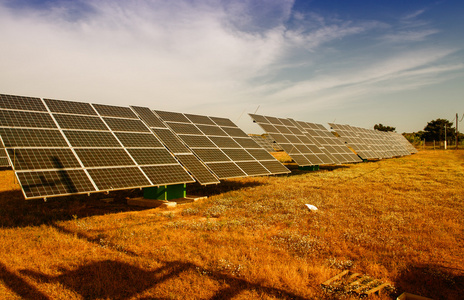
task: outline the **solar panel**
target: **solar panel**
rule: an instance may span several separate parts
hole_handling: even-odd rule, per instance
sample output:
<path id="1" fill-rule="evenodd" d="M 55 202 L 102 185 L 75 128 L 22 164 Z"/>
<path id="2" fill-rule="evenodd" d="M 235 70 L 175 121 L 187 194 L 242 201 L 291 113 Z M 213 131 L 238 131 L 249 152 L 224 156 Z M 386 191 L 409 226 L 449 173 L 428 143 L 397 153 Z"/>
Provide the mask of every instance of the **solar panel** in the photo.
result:
<path id="1" fill-rule="evenodd" d="M 137 167 L 121 167 L 117 168 L 102 168 L 88 169 L 89 174 L 97 186 L 101 190 L 107 190 L 124 189 L 142 187 L 147 187 L 152 185 L 148 180 L 142 171 Z"/>
<path id="2" fill-rule="evenodd" d="M 154 182 L 159 185 L 174 184 L 184 183 L 187 182 L 191 182 L 191 178 L 180 165 L 176 164 L 177 165 L 168 165 L 152 166 L 142 167 L 142 169 L 152 182 Z M 180 176 L 177 174 L 181 174 Z"/>
<path id="3" fill-rule="evenodd" d="M 329 156 L 334 160 L 340 163 L 346 163 L 361 162 L 362 160 L 355 154 L 339 139 L 330 132 L 321 124 L 299 121 L 295 121 L 291 120 L 305 133 L 308 138 L 313 140 L 315 144 L 325 152 Z"/>
<path id="4" fill-rule="evenodd" d="M 51 99 L 44 99 L 44 101 L 51 112 L 71 114 L 86 115 L 92 115 L 96 116 L 97 114 L 90 104 L 88 103 L 68 101 L 59 100 Z"/>
<path id="5" fill-rule="evenodd" d="M 363 138 L 349 125 L 343 125 L 339 124 L 329 123 L 329 124 L 337 133 L 340 137 L 348 146 L 352 148 L 359 157 L 363 159 L 374 159 L 378 158 L 378 154 L 371 150 L 370 148 Z"/>
<path id="6" fill-rule="evenodd" d="M 0 135 L 7 151 L 8 158 L 11 162 L 26 198 L 37 198 L 120 189 L 193 182 L 193 179 L 130 108 L 59 100 L 2 95 L 0 99 Z M 163 174 L 164 170 L 170 174 Z"/>
<path id="7" fill-rule="evenodd" d="M 9 148 L 8 153 L 15 170 L 30 170 L 53 169 L 81 168 L 79 162 L 76 158 L 71 149 L 55 148 L 42 149 L 32 148 L 23 148 L 13 149 Z"/>
<path id="8" fill-rule="evenodd" d="M 8 158 L 8 156 L 6 152 L 6 150 L 0 136 L 0 167 L 5 168 L 5 167 L 9 167 L 10 165 Z"/>
<path id="9" fill-rule="evenodd" d="M 264 130 L 265 130 L 270 137 L 300 166 L 321 165 L 338 163 L 338 161 L 324 149 L 316 144 L 309 135 L 306 134 L 297 123 L 291 120 L 287 119 L 268 116 L 264 116 L 253 114 L 249 114 L 252 119 Z"/>
<path id="10" fill-rule="evenodd" d="M 111 132 L 91 131 L 64 130 L 63 130 L 63 132 L 72 147 L 96 147 L 100 148 L 103 147 L 120 147 L 120 144 Z"/>
<path id="11" fill-rule="evenodd" d="M 250 154 L 249 150 L 260 149 L 262 148 L 231 121 L 229 119 L 217 117 L 211 117 L 189 114 L 172 113 L 163 111 L 154 111 L 165 123 L 172 131 L 176 133 L 195 155 L 220 179 L 249 176 L 287 173 L 290 171 L 284 167 L 279 169 L 277 173 L 271 172 L 261 164 L 261 159 L 257 159 Z M 271 156 L 268 156 L 264 159 L 278 162 Z"/>
<path id="12" fill-rule="evenodd" d="M 40 98 L 30 97 L 11 95 L 0 94 L 0 108 L 7 109 L 12 109 L 28 111 L 36 111 L 47 112 L 47 108 L 45 106 L 42 102 Z"/>
<path id="13" fill-rule="evenodd" d="M 248 148 L 255 148 L 257 147 L 253 144 L 250 143 L 253 141 L 249 141 L 248 139 L 242 139 L 241 144 L 240 144 L 235 141 L 231 137 L 215 136 L 211 136 L 210 139 L 218 148 Z M 243 140 L 248 141 L 248 143 L 243 141 Z"/>
<path id="14" fill-rule="evenodd" d="M 139 165 L 146 165 L 169 164 L 176 164 L 175 158 L 169 153 L 163 149 L 157 149 L 147 148 L 149 149 L 141 148 L 135 148 L 131 149 L 127 149 L 130 154 Z"/>
<path id="15" fill-rule="evenodd" d="M 57 127 L 54 121 L 48 113 L 44 113 L 25 111 L 0 110 L 0 126 L 7 127 L 13 127 L 36 128 L 55 128 Z"/>
<path id="16" fill-rule="evenodd" d="M 109 126 L 112 131 L 133 132 L 150 132 L 150 130 L 139 120 L 124 119 L 104 117 L 103 119 L 108 126 Z"/>
<path id="17" fill-rule="evenodd" d="M 411 152 L 407 151 L 405 145 L 400 143 L 395 137 L 399 134 L 395 133 L 382 132 L 375 130 L 346 125 L 334 124 L 330 123 L 331 127 L 335 130 L 346 143 L 350 145 L 359 156 L 364 159 L 378 159 L 389 158 L 397 156 L 409 155 Z"/>
<path id="18" fill-rule="evenodd" d="M 107 131 L 108 128 L 99 116 L 82 116 L 78 115 L 60 114 L 54 114 L 54 118 L 58 124 L 62 129 L 69 129 L 92 130 L 100 130 Z"/>
<path id="19" fill-rule="evenodd" d="M 246 175 L 243 170 L 238 167 L 235 163 L 231 162 L 213 162 L 205 164 L 221 179 L 235 178 L 242 177 L 246 176 Z"/>
<path id="20" fill-rule="evenodd" d="M 62 195 L 66 195 L 92 192 L 97 191 L 84 170 L 67 170 L 63 169 L 61 170 L 35 171 L 30 171 L 24 172 L 16 171 L 17 177 L 26 198 L 41 198 L 45 196 Z"/>
<path id="21" fill-rule="evenodd" d="M 66 141 L 63 137 L 59 130 L 43 129 L 34 129 L 12 128 L 0 128 L 0 134 L 3 140 L 4 144 L 6 148 L 36 147 L 69 147 Z"/>
<path id="22" fill-rule="evenodd" d="M 197 135 L 178 135 L 184 142 L 188 147 L 193 148 L 216 148 L 215 144 L 209 139 L 205 136 Z"/>
<path id="23" fill-rule="evenodd" d="M 131 106 L 131 107 L 140 118 L 142 120 L 150 127 L 153 128 L 164 128 L 166 127 L 162 121 L 156 116 L 153 113 L 149 108 L 145 107 L 143 107 Z"/>
<path id="24" fill-rule="evenodd" d="M 147 147 L 162 148 L 163 146 L 161 143 L 154 135 L 150 133 L 116 132 L 115 135 L 122 144 L 126 147 Z"/>
<path id="25" fill-rule="evenodd" d="M 169 150 L 175 154 L 187 154 L 192 152 L 182 143 L 182 142 L 175 134 L 168 129 L 160 129 L 154 128 L 156 129 L 152 129 L 152 130 Z"/>
<path id="26" fill-rule="evenodd" d="M 399 144 L 402 146 L 403 153 L 408 152 L 409 154 L 413 154 L 418 152 L 416 148 L 401 134 L 393 132 L 390 132 L 391 138 L 395 140 Z M 406 154 L 404 155 L 409 155 L 407 154 Z"/>
<path id="27" fill-rule="evenodd" d="M 179 154 L 175 156 L 181 163 L 183 165 L 191 172 L 200 184 L 214 183 L 219 182 L 218 180 L 204 164 L 200 161 L 199 161 L 197 157 L 192 154 Z"/>
<path id="28" fill-rule="evenodd" d="M 148 108 L 142 107 L 132 107 L 135 113 L 149 126 L 151 130 L 160 140 L 175 156 L 180 162 L 200 184 L 204 185 L 209 184 L 219 183 L 218 179 L 206 165 L 197 158 L 185 144 L 186 144 L 192 147 L 203 147 L 207 145 L 208 141 L 200 137 L 188 135 L 176 135 L 169 129 L 167 127 L 163 121 Z M 167 119 L 176 121 L 177 120 L 188 121 L 186 117 L 181 114 L 165 112 L 158 112 Z"/>
<path id="29" fill-rule="evenodd" d="M 101 116 L 108 117 L 127 118 L 138 119 L 137 115 L 128 107 L 123 107 L 107 105 L 98 104 L 94 104 L 92 105 L 95 109 Z"/>

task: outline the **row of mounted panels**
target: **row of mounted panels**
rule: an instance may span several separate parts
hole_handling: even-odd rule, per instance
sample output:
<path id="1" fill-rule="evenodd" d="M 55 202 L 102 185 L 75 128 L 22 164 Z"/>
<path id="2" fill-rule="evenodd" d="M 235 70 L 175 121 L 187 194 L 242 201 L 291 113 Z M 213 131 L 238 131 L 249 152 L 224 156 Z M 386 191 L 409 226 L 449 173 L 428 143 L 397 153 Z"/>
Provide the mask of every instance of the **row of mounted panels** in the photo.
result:
<path id="1" fill-rule="evenodd" d="M 376 159 L 389 158 L 398 156 L 409 155 L 416 152 L 415 148 L 400 134 L 383 132 L 344 125 L 330 124 L 333 129 L 339 134 L 340 138 L 336 136 L 322 125 L 318 124 L 276 117 L 250 114 L 251 118 L 256 123 L 300 166 L 305 166 L 331 164 L 338 164 L 359 162 L 363 159 Z M 350 146 L 354 152 L 349 148 Z"/>
<path id="2" fill-rule="evenodd" d="M 240 177 L 289 173 L 290 171 L 256 143 L 228 119 L 157 111 L 153 111 L 144 107 L 124 107 L 68 101 L 8 95 L 0 95 L 0 135 L 4 153 L 2 157 L 13 167 L 26 198 L 41 198 L 73 194 L 195 182 L 206 184 L 218 183 L 222 179 Z"/>
<path id="3" fill-rule="evenodd" d="M 329 123 L 332 129 L 334 129 L 344 142 L 350 146 L 358 155 L 364 159 L 382 159 L 408 155 L 415 153 L 417 153 L 417 151 L 406 139 L 403 135 L 392 132 L 385 132 L 357 127 L 354 126 Z"/>

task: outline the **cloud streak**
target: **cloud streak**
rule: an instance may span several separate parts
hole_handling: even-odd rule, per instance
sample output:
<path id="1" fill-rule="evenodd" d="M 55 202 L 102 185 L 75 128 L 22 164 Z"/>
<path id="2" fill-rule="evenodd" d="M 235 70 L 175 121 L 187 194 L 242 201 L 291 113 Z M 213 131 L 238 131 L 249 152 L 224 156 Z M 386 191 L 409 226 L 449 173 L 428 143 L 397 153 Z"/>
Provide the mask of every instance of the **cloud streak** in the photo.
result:
<path id="1" fill-rule="evenodd" d="M 393 24 L 372 20 L 352 20 L 340 18 L 329 18 L 311 11 L 295 11 L 293 1 L 233 1 L 108 1 L 54 1 L 46 6 L 27 6 L 24 2 L 0 1 L 0 28 L 3 28 L 0 56 L 0 92 L 27 95 L 125 105 L 132 104 L 149 106 L 153 108 L 233 117 L 239 115 L 243 110 L 264 103 L 280 111 L 289 103 L 316 104 L 321 108 L 376 92 L 386 93 L 393 90 L 412 89 L 439 81 L 437 76 L 461 69 L 462 65 L 449 66 L 440 62 L 457 49 L 426 47 L 414 49 L 394 48 L 401 43 L 411 44 L 424 41 L 440 31 L 434 28 L 420 26 L 419 19 L 425 11 L 418 10 Z M 394 51 L 380 59 L 372 53 L 357 59 L 361 66 L 347 57 L 353 57 L 364 47 L 375 52 L 381 47 Z M 378 83 L 391 85 L 388 89 L 375 88 Z M 349 43 L 347 38 L 358 39 L 363 42 Z M 400 84 L 406 77 L 409 84 Z"/>

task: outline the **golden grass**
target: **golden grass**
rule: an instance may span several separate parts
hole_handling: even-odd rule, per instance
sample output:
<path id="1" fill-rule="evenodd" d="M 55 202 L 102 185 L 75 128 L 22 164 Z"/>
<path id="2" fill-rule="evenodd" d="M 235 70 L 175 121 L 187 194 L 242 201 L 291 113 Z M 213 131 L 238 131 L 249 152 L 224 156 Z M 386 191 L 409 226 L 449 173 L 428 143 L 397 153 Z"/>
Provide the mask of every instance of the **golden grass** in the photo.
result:
<path id="1" fill-rule="evenodd" d="M 369 275 L 395 286 L 370 298 L 375 299 L 392 299 L 404 291 L 437 299 L 461 299 L 464 292 L 464 151 L 422 151 L 413 156 L 337 167 L 324 167 L 318 172 L 299 171 L 292 164 L 293 173 L 288 176 L 260 177 L 230 180 L 214 186 L 188 186 L 189 193 L 208 195 L 208 199 L 178 206 L 174 209 L 137 209 L 125 205 L 125 198 L 138 196 L 141 191 L 131 191 L 51 199 L 47 201 L 24 201 L 12 171 L 0 171 L 0 294 L 2 299 L 321 299 L 357 298 L 342 291 L 331 293 L 323 290 L 319 284 L 345 269 Z M 304 207 L 307 202 L 320 208 L 317 212 L 311 212 Z M 114 196 L 115 202 L 105 203 L 98 199 Z"/>

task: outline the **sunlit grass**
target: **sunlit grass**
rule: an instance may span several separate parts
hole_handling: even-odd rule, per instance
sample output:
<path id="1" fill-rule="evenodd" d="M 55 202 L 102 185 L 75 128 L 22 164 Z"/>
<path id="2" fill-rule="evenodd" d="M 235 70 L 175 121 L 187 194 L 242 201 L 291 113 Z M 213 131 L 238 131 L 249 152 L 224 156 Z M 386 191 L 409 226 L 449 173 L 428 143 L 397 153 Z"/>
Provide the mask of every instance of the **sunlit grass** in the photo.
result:
<path id="1" fill-rule="evenodd" d="M 337 167 L 324 167 L 318 172 L 299 171 L 293 166 L 291 175 L 230 180 L 214 186 L 188 186 L 189 193 L 208 195 L 208 199 L 178 206 L 172 210 L 131 208 L 125 205 L 125 198 L 140 195 L 138 190 L 100 195 L 59 198 L 42 201 L 24 201 L 11 171 L 1 171 L 0 220 L 0 260 L 2 271 L 0 294 L 4 299 L 146 299 L 151 298 L 174 299 L 331 299 L 357 297 L 355 295 L 325 292 L 319 284 L 347 268 L 391 284 L 395 287 L 374 296 L 380 299 L 392 299 L 404 291 L 437 299 L 460 299 L 464 291 L 464 185 L 464 151 L 422 151 L 413 156 Z M 311 213 L 305 206 L 306 202 L 315 205 L 320 210 Z M 114 196 L 115 202 L 105 203 L 98 199 Z"/>

